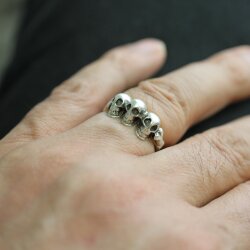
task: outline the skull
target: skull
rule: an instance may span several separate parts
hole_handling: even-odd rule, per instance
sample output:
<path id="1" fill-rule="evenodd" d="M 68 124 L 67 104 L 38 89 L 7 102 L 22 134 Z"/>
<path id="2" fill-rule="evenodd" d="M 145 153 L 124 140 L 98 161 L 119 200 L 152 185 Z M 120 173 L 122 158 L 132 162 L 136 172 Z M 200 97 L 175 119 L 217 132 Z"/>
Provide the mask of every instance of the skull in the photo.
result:
<path id="1" fill-rule="evenodd" d="M 154 133 L 154 143 L 157 150 L 159 150 L 163 147 L 165 143 L 164 142 L 164 138 L 163 140 L 164 133 L 162 128 L 158 128 L 160 129 Z"/>
<path id="2" fill-rule="evenodd" d="M 147 112 L 147 108 L 144 102 L 140 100 L 136 99 L 133 99 L 130 104 L 130 105 L 127 106 L 127 111 L 124 115 L 122 119 L 122 123 L 127 126 L 132 126 L 136 118 L 138 118 L 142 119 L 142 118 Z"/>
<path id="3" fill-rule="evenodd" d="M 107 112 L 110 117 L 121 117 L 126 111 L 128 104 L 129 106 L 131 102 L 131 98 L 126 94 L 121 93 L 119 94 L 118 94 L 108 103 Z"/>
<path id="4" fill-rule="evenodd" d="M 160 128 L 160 118 L 156 115 L 153 113 L 149 113 L 142 119 L 142 123 L 141 125 L 137 127 L 136 132 L 138 137 L 144 140 L 152 134 L 154 134 L 158 132 Z"/>

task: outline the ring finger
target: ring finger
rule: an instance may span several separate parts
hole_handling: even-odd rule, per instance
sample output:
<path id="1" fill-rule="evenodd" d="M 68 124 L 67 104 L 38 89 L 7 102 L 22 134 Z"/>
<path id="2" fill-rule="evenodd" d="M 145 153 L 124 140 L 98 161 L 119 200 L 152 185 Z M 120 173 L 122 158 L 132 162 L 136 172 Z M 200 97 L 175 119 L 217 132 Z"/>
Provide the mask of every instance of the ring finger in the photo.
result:
<path id="1" fill-rule="evenodd" d="M 191 126 L 196 123 L 220 110 L 229 104 L 236 101 L 250 97 L 250 73 L 249 69 L 250 61 L 250 47 L 246 46 L 242 46 L 234 49 L 230 49 L 220 53 L 202 62 L 192 64 L 159 78 L 144 81 L 140 83 L 138 87 L 128 90 L 127 93 L 134 98 L 143 100 L 148 107 L 148 111 L 156 113 L 161 119 L 163 129 L 165 132 L 164 141 L 166 146 L 175 144 L 187 130 Z M 145 154 L 153 152 L 153 146 L 149 143 L 144 148 L 142 143 L 133 135 L 129 136 L 129 132 L 123 132 L 129 128 L 120 128 L 118 131 L 120 137 L 124 133 L 127 138 L 127 143 L 131 145 L 136 145 L 137 150 L 133 146 L 128 149 L 137 153 L 138 145 L 143 148 L 139 154 Z M 102 126 L 106 123 L 108 127 L 113 126 L 113 123 L 117 122 L 111 119 L 98 117 L 91 125 L 91 128 L 101 120 Z"/>

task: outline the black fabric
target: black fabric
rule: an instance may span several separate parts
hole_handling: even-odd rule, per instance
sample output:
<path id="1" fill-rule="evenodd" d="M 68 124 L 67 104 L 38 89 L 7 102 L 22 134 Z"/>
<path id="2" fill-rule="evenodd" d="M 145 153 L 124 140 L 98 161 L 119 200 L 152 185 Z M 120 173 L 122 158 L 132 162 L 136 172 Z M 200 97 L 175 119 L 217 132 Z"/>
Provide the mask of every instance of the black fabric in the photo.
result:
<path id="1" fill-rule="evenodd" d="M 158 37 L 167 43 L 169 51 L 168 63 L 160 73 L 165 73 L 192 61 L 202 59 L 222 49 L 243 44 L 250 44 L 250 0 L 212 0 L 208 1 L 194 0 L 128 0 L 124 1 L 112 0 L 30 0 L 26 2 L 24 15 L 17 39 L 17 45 L 14 58 L 7 71 L 1 85 L 0 92 L 0 138 L 4 135 L 19 122 L 22 117 L 37 103 L 46 97 L 53 88 L 88 63 L 95 59 L 111 47 L 146 37 Z M 220 124 L 250 113 L 250 101 L 246 101 L 239 104 L 234 105 L 192 129 L 189 135 Z"/>

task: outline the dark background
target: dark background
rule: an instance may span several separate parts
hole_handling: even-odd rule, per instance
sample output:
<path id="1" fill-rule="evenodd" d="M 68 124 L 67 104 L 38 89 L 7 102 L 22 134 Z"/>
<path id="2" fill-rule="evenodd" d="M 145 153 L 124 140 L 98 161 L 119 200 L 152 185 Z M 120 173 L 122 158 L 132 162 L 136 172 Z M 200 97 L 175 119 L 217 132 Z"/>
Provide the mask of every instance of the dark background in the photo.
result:
<path id="1" fill-rule="evenodd" d="M 4 135 L 19 122 L 22 117 L 37 103 L 45 98 L 53 88 L 85 65 L 93 60 L 112 47 L 146 37 L 158 37 L 167 43 L 169 52 L 168 63 L 160 73 L 165 73 L 192 61 L 203 59 L 208 56 L 218 51 L 226 48 L 250 43 L 250 0 L 212 0 L 208 1 L 200 0 L 135 0 L 131 1 L 103 0 L 28 0 L 25 5 L 25 11 L 17 38 L 17 45 L 14 57 L 0 86 L 0 138 Z M 195 127 L 190 134 L 224 123 L 233 119 L 250 113 L 250 101 L 248 100 L 227 109 L 210 119 Z"/>

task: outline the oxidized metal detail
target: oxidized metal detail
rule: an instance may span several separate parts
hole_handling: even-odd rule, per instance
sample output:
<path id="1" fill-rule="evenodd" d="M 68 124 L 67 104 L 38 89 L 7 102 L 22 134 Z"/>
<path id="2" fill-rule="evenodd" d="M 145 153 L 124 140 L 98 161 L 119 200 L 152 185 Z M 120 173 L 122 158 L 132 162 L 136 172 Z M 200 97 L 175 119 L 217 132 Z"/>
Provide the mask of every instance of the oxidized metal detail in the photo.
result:
<path id="1" fill-rule="evenodd" d="M 126 111 L 127 109 L 127 105 L 130 105 L 131 101 L 131 99 L 127 94 L 119 93 L 121 94 L 117 94 L 107 105 L 106 109 L 107 113 L 110 117 L 117 118 L 121 117 Z"/>
<path id="2" fill-rule="evenodd" d="M 115 96 L 106 106 L 105 110 L 108 116 L 115 118 L 119 118 L 124 125 L 129 126 L 134 126 L 137 137 L 142 140 L 151 139 L 152 140 L 157 151 L 164 147 L 164 138 L 163 140 L 164 135 L 163 130 L 160 126 L 160 118 L 155 114 L 147 111 L 146 104 L 142 101 L 138 99 L 133 99 L 126 94 L 120 93 Z"/>
<path id="3" fill-rule="evenodd" d="M 126 112 L 122 118 L 122 123 L 127 126 L 132 126 L 137 118 L 142 119 L 145 115 L 147 113 L 147 109 L 146 105 L 143 101 L 136 99 L 132 99 L 130 105 L 127 106 Z"/>

